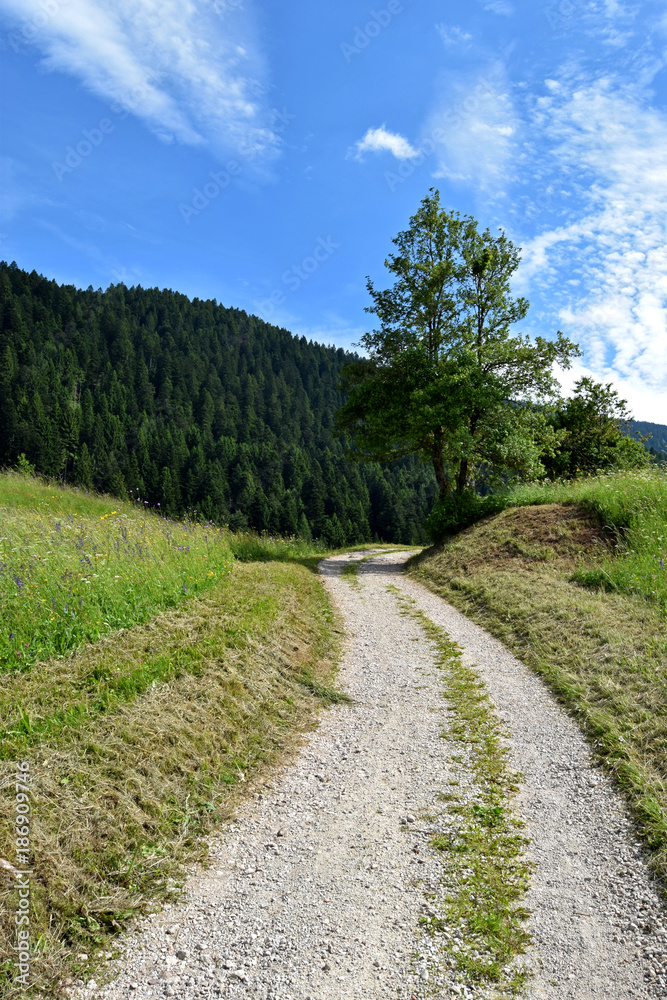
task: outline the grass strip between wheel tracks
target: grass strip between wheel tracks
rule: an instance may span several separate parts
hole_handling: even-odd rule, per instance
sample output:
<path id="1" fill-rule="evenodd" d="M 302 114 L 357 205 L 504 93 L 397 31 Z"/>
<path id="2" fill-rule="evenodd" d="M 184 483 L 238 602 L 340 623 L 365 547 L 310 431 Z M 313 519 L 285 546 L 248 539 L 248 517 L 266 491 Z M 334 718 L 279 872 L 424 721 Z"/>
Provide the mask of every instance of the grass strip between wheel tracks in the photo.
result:
<path id="1" fill-rule="evenodd" d="M 524 924 L 530 914 L 521 903 L 529 886 L 531 866 L 524 853 L 529 842 L 522 831 L 523 823 L 512 808 L 520 777 L 509 767 L 506 737 L 484 684 L 475 670 L 462 662 L 460 647 L 420 610 L 416 602 L 390 585 L 403 613 L 417 622 L 433 645 L 450 715 L 443 737 L 457 749 L 450 759 L 458 776 L 440 797 L 445 804 L 441 815 L 431 817 L 439 830 L 430 841 L 442 863 L 442 891 L 432 895 L 432 912 L 421 919 L 425 930 L 438 940 L 445 959 L 461 981 L 492 987 L 498 996 L 513 996 L 520 992 L 528 976 L 519 959 L 532 940 Z"/>

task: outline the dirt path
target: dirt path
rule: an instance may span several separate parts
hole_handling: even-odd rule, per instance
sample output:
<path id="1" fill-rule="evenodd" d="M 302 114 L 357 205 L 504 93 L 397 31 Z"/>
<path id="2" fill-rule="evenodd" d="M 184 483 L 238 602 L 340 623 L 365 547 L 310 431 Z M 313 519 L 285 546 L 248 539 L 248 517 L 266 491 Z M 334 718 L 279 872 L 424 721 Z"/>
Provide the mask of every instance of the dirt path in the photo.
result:
<path id="1" fill-rule="evenodd" d="M 403 555 L 390 554 L 362 565 L 356 578 L 340 575 L 348 556 L 327 559 L 321 567 L 328 587 L 345 620 L 349 639 L 339 683 L 356 701 L 324 713 L 320 726 L 291 765 L 275 778 L 271 792 L 251 803 L 213 845 L 211 870 L 190 877 L 184 902 L 152 918 L 128 943 L 118 978 L 110 986 L 77 990 L 80 997 L 223 997 L 271 1000 L 348 1000 L 492 995 L 468 987 L 446 969 L 436 941 L 418 927 L 427 897 L 441 892 L 442 862 L 428 844 L 444 808 L 440 796 L 452 779 L 451 746 L 443 736 L 447 715 L 432 645 L 417 622 L 401 613 L 390 583 L 411 596 L 432 620 L 446 629 L 478 665 L 511 735 L 513 765 L 527 776 L 519 805 L 528 825 L 536 868 L 529 900 L 536 943 L 532 963 L 537 971 L 526 994 L 532 998 L 647 998 L 667 995 L 666 952 L 661 910 L 616 796 L 600 773 L 591 769 L 584 739 L 535 678 L 494 640 L 438 598 L 400 575 Z"/>

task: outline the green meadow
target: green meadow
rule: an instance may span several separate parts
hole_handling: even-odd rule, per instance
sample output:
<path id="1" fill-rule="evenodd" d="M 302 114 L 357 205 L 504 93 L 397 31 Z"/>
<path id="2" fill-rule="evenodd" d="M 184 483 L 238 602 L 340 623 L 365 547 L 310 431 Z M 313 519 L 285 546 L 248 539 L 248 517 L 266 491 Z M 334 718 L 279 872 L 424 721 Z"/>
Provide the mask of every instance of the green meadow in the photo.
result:
<path id="1" fill-rule="evenodd" d="M 211 525 L 169 521 L 134 505 L 77 491 L 54 488 L 36 479 L 9 473 L 0 476 L 0 672 L 29 668 L 30 663 L 65 654 L 85 642 L 94 642 L 108 632 L 147 621 L 153 615 L 219 583 L 230 571 L 233 559 L 228 533 Z"/>
<path id="2" fill-rule="evenodd" d="M 59 982 L 102 974 L 101 954 L 132 918 L 178 895 L 186 864 L 207 858 L 204 835 L 231 814 L 238 800 L 270 779 L 274 765 L 297 746 L 323 706 L 345 699 L 335 688 L 339 627 L 315 567 L 323 551 L 305 542 L 234 533 L 210 525 L 173 522 L 111 498 L 51 486 L 37 479 L 9 473 L 0 476 L 2 531 L 0 554 L 0 640 L 2 680 L 0 687 L 0 961 L 0 997 L 59 995 Z M 17 901 L 9 866 L 17 862 L 14 785 L 17 762 L 27 762 L 30 776 L 30 822 L 32 990 L 26 995 L 15 981 L 10 951 Z"/>

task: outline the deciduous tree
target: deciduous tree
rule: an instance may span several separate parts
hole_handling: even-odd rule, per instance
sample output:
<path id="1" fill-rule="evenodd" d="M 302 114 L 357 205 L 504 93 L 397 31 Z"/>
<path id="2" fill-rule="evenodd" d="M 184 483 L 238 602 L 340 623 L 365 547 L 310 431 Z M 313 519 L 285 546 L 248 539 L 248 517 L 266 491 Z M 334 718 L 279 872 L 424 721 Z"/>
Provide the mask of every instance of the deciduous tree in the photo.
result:
<path id="1" fill-rule="evenodd" d="M 342 385 L 349 397 L 338 416 L 338 430 L 351 438 L 358 459 L 388 462 L 416 452 L 433 465 L 441 499 L 475 486 L 481 477 L 496 481 L 511 474 L 534 475 L 544 472 L 539 457 L 555 449 L 555 432 L 542 411 L 531 404 L 554 396 L 558 387 L 552 371 L 556 362 L 566 369 L 580 350 L 559 332 L 554 340 L 524 336 L 511 329 L 527 314 L 528 300 L 511 295 L 510 282 L 520 260 L 519 251 L 503 233 L 480 232 L 475 219 L 442 209 L 438 192 L 431 189 L 410 221 L 410 227 L 393 240 L 396 250 L 384 263 L 395 280 L 390 289 L 378 290 L 369 278 L 366 284 L 373 303 L 366 310 L 378 318 L 379 327 L 361 337 L 367 356 L 343 368 Z"/>
<path id="2" fill-rule="evenodd" d="M 584 376 L 575 384 L 573 397 L 560 402 L 554 413 L 553 423 L 561 439 L 561 444 L 556 454 L 546 461 L 551 476 L 572 476 L 608 469 L 624 469 L 642 467 L 650 463 L 650 455 L 642 443 L 647 437 L 634 438 L 630 436 L 631 415 L 627 408 L 627 401 L 619 398 L 611 383 L 604 385 Z"/>

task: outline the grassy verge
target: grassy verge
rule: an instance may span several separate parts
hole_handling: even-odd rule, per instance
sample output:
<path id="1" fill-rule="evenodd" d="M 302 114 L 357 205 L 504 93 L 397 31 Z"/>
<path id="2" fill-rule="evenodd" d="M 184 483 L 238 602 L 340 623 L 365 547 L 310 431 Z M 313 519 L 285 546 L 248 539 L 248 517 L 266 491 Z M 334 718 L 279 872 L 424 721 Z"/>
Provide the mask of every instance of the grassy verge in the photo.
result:
<path id="1" fill-rule="evenodd" d="M 215 585 L 230 572 L 233 559 L 228 533 L 209 525 L 169 521 L 132 504 L 49 485 L 37 479 L 4 472 L 0 478 L 0 672 L 30 669 L 31 664 L 67 653 L 85 642 L 93 642 L 112 631 L 146 621 L 157 613 Z"/>
<path id="2" fill-rule="evenodd" d="M 298 537 L 285 537 L 247 531 L 229 534 L 229 544 L 235 558 L 240 561 L 247 562 L 252 561 L 256 562 L 291 561 L 313 564 L 325 557 L 329 550 L 323 541 L 307 541 Z"/>
<path id="3" fill-rule="evenodd" d="M 614 555 L 606 525 L 582 506 L 544 503 L 539 506 L 511 508 L 464 531 L 444 545 L 427 551 L 409 561 L 408 571 L 507 644 L 525 662 L 541 674 L 582 725 L 598 758 L 603 761 L 624 791 L 649 850 L 653 869 L 662 880 L 667 879 L 667 644 L 665 613 L 659 603 L 637 594 L 581 585 L 594 574 L 623 557 Z"/>
<path id="4" fill-rule="evenodd" d="M 299 741 L 299 732 L 314 722 L 319 705 L 339 699 L 332 683 L 336 646 L 335 623 L 321 583 L 307 569 L 294 563 L 236 564 L 216 587 L 152 619 L 73 652 L 68 657 L 35 664 L 30 672 L 6 675 L 0 697 L 0 856 L 12 864 L 16 857 L 14 818 L 16 762 L 28 761 L 31 779 L 30 817 L 32 981 L 35 989 L 54 993 L 59 979 L 96 973 L 96 958 L 128 920 L 155 904 L 173 897 L 183 879 L 183 863 L 206 857 L 202 835 L 224 819 L 264 765 L 276 760 Z M 1 920 L 0 940 L 9 946 L 17 934 L 13 922 L 18 902 L 10 870 L 0 867 Z M 0 996 L 19 995 L 7 950 L 0 958 Z"/>
<path id="5" fill-rule="evenodd" d="M 403 610 L 418 622 L 436 649 L 436 663 L 442 672 L 443 692 L 452 714 L 443 736 L 458 749 L 451 759 L 460 780 L 453 781 L 442 817 L 443 830 L 435 834 L 431 840 L 443 863 L 442 894 L 434 895 L 432 914 L 421 918 L 425 929 L 437 940 L 458 980 L 473 985 L 492 985 L 497 996 L 517 995 L 527 976 L 517 960 L 532 940 L 523 926 L 529 914 L 521 902 L 529 885 L 530 866 L 524 855 L 528 842 L 521 832 L 522 824 L 513 811 L 512 801 L 518 787 L 518 777 L 508 766 L 508 752 L 501 725 L 478 673 L 461 663 L 461 649 L 417 607 L 415 602 L 391 587 Z"/>
<path id="6" fill-rule="evenodd" d="M 645 470 L 598 475 L 565 482 L 524 485 L 513 490 L 504 498 L 508 506 L 554 504 L 575 504 L 594 515 L 614 544 L 595 565 L 583 566 L 575 573 L 578 583 L 642 597 L 667 611 L 667 467 L 661 466 Z"/>

